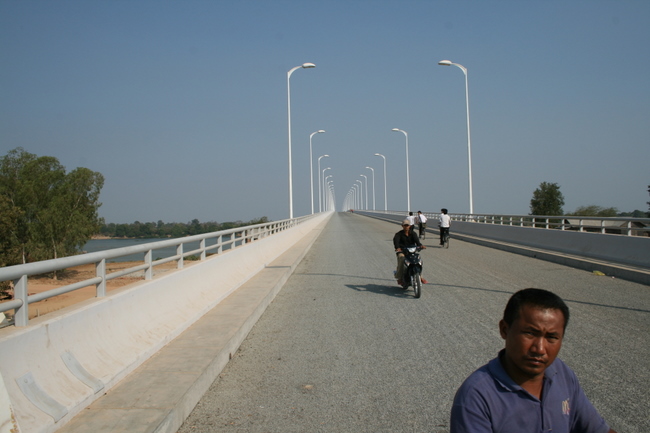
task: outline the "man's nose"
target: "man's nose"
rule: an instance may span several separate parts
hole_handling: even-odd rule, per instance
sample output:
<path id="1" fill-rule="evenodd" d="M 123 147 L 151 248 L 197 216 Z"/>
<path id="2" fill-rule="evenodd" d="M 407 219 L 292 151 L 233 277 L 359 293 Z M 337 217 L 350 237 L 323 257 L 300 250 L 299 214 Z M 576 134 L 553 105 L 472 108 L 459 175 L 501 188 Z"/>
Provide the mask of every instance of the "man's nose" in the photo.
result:
<path id="1" fill-rule="evenodd" d="M 533 340 L 533 342 L 531 346 L 531 351 L 536 354 L 542 355 L 546 354 L 546 342 L 544 338 L 542 337 L 538 337 Z"/>

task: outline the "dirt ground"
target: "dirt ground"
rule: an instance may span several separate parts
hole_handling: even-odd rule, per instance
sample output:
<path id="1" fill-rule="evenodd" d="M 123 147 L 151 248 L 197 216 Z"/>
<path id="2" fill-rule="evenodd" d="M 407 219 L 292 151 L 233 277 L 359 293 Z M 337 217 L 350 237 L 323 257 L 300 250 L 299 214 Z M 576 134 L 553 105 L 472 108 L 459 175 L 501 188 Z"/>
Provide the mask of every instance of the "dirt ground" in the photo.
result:
<path id="1" fill-rule="evenodd" d="M 33 276 L 28 278 L 28 294 L 32 295 L 95 277 L 95 264 L 88 264 L 57 272 L 57 280 L 51 275 Z M 29 305 L 29 318 L 38 317 L 96 296 L 95 285 L 90 286 L 34 303 Z M 144 280 L 141 272 L 107 281 L 107 291 L 114 290 L 135 282 Z M 142 264 L 142 262 L 121 262 L 117 263 L 107 263 L 105 272 L 110 273 Z M 176 262 L 173 261 L 153 267 L 155 274 L 177 268 Z M 5 313 L 8 317 L 12 315 L 10 311 Z"/>

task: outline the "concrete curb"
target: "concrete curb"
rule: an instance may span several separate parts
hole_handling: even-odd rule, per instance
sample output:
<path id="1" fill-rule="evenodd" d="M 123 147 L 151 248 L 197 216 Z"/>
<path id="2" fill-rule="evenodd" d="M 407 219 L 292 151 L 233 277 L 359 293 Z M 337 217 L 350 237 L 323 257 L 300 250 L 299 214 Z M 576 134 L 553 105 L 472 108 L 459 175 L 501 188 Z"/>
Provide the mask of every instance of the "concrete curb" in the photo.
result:
<path id="1" fill-rule="evenodd" d="M 172 433 L 176 432 L 237 350 L 266 308 L 272 301 L 316 240 L 329 220 L 329 216 L 301 240 L 245 283 L 180 335 L 168 344 L 123 380 L 58 431 L 64 433 L 92 432 L 97 433 Z"/>

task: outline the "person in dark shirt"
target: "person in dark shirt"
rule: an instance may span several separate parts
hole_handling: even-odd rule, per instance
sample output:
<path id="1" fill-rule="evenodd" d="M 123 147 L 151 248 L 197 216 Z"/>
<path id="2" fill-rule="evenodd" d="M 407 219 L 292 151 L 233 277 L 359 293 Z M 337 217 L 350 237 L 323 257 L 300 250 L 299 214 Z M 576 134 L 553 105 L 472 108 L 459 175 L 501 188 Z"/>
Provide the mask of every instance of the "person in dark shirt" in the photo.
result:
<path id="1" fill-rule="evenodd" d="M 561 298 L 554 293 L 540 289 L 531 288 L 517 291 L 507 303 L 499 328 L 501 336 L 505 341 L 505 348 L 499 352 L 498 356 L 469 376 L 456 392 L 451 411 L 450 433 L 537 433 L 542 432 L 565 433 L 615 433 L 606 423 L 585 395 L 574 372 L 557 357 L 561 347 L 569 317 L 569 309 Z"/>
<path id="2" fill-rule="evenodd" d="M 402 277 L 403 279 L 404 261 L 405 257 L 402 250 L 410 246 L 417 245 L 424 249 L 427 248 L 421 244 L 418 236 L 413 229 L 413 226 L 408 218 L 402 221 L 402 229 L 394 235 L 393 242 L 396 254 L 397 254 L 397 269 L 395 273 L 395 277 L 398 285 L 402 286 L 403 284 Z M 423 278 L 421 278 L 423 284 L 427 284 L 427 281 Z"/>

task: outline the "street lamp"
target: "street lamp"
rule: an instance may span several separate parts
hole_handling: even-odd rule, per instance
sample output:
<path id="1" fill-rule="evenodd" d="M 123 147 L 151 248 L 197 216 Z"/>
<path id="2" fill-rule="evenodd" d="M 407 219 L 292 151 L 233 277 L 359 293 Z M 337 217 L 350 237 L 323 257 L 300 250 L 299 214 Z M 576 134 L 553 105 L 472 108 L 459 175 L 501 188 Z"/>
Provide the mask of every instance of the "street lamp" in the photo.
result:
<path id="1" fill-rule="evenodd" d="M 342 209 L 340 210 L 345 211 L 355 208 L 354 207 L 352 203 L 353 203 L 353 197 L 354 193 L 352 187 L 348 192 L 344 201 L 344 205 Z"/>
<path id="2" fill-rule="evenodd" d="M 393 128 L 392 131 L 397 132 L 401 132 L 405 135 L 406 141 L 406 165 L 407 187 L 407 212 L 411 211 L 410 202 L 410 186 L 409 163 L 408 140 L 408 135 L 406 131 L 397 128 Z"/>
<path id="3" fill-rule="evenodd" d="M 319 191 L 319 212 L 321 212 L 321 202 L 322 204 L 321 193 L 322 189 L 321 188 L 321 179 L 320 172 L 321 174 L 320 166 L 320 162 L 321 158 L 325 157 L 329 157 L 329 155 L 325 154 L 326 155 L 321 155 L 318 159 L 318 170 L 319 176 L 318 181 L 319 181 L 318 185 Z"/>
<path id="4" fill-rule="evenodd" d="M 372 177 L 373 195 L 373 211 L 375 211 L 375 176 L 374 169 L 371 167 L 367 166 L 364 168 L 370 169 L 372 172 Z"/>
<path id="5" fill-rule="evenodd" d="M 472 183 L 471 151 L 470 126 L 469 108 L 468 85 L 468 73 L 466 68 L 460 64 L 454 63 L 448 60 L 443 60 L 439 62 L 438 61 L 438 65 L 449 66 L 453 65 L 457 67 L 462 70 L 465 76 L 466 104 L 467 116 L 467 131 L 468 153 L 468 160 L 469 182 L 469 203 L 470 209 L 469 213 L 473 215 L 473 206 Z"/>
<path id="6" fill-rule="evenodd" d="M 334 185 L 333 181 L 328 181 L 328 204 L 327 209 L 330 210 L 334 210 L 335 206 L 334 205 Z"/>
<path id="7" fill-rule="evenodd" d="M 385 198 L 384 203 L 385 201 L 385 211 L 387 211 L 387 191 L 386 172 L 386 158 L 384 155 L 377 153 L 373 154 L 376 156 L 379 156 L 383 158 L 384 166 L 384 182 Z"/>
<path id="8" fill-rule="evenodd" d="M 333 177 L 334 176 L 330 174 L 324 178 L 324 184 L 325 188 L 330 183 L 326 180 L 329 179 L 331 177 Z M 328 209 L 327 202 L 327 198 L 324 194 L 324 206 L 323 208 L 326 212 Z M 325 191 L 324 192 L 325 194 Z"/>
<path id="9" fill-rule="evenodd" d="M 359 184 L 355 182 L 353 185 L 353 187 L 355 194 L 355 206 L 354 206 L 357 210 L 361 209 L 360 203 L 359 202 L 359 198 L 360 192 L 358 191 L 360 187 L 359 188 Z"/>
<path id="10" fill-rule="evenodd" d="M 328 168 L 323 169 L 321 173 L 321 177 L 323 180 L 323 210 L 325 210 L 325 189 L 324 191 L 325 184 L 324 186 L 325 172 L 327 170 L 332 168 L 330 167 L 326 167 Z"/>
<path id="11" fill-rule="evenodd" d="M 365 207 L 367 211 L 368 209 L 368 179 L 366 175 L 362 174 L 359 175 L 365 178 Z"/>
<path id="12" fill-rule="evenodd" d="M 289 159 L 289 218 L 292 219 L 293 217 L 293 201 L 292 178 L 292 172 L 291 143 L 291 111 L 290 104 L 291 100 L 290 95 L 290 78 L 292 73 L 296 70 L 300 68 L 315 68 L 315 64 L 311 63 L 304 63 L 301 65 L 295 67 L 288 71 L 287 76 L 288 117 L 288 145 L 289 153 L 288 151 Z"/>
<path id="13" fill-rule="evenodd" d="M 313 193 L 313 168 L 312 147 L 312 136 L 318 133 L 324 133 L 327 131 L 323 130 L 319 130 L 317 131 L 312 133 L 311 132 L 309 141 L 310 147 L 310 183 L 311 205 L 311 214 L 315 213 L 314 212 Z"/>
<path id="14" fill-rule="evenodd" d="M 360 198 L 359 203 L 359 207 L 360 209 L 364 209 L 363 206 L 363 182 L 360 180 L 356 180 L 355 183 L 358 182 L 359 186 L 359 196 Z"/>

